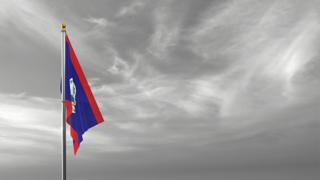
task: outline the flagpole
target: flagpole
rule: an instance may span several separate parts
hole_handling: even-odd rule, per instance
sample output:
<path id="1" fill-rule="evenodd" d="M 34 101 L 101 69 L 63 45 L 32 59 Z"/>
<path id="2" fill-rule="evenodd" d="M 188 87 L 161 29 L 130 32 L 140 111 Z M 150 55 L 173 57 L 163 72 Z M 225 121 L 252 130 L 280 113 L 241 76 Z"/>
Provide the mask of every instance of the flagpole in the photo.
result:
<path id="1" fill-rule="evenodd" d="M 66 180 L 66 117 L 64 101 L 65 101 L 65 56 L 66 38 L 65 40 L 66 32 L 66 26 L 65 24 L 61 24 L 61 79 L 62 77 L 61 84 L 61 90 L 62 112 L 62 175 L 62 180 Z"/>

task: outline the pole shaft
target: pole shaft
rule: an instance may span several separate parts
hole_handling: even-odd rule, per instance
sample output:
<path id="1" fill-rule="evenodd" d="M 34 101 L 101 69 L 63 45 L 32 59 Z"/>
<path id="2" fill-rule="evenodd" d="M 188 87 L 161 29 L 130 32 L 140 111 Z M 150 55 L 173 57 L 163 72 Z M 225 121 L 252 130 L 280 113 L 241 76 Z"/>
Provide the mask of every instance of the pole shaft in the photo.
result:
<path id="1" fill-rule="evenodd" d="M 66 180 L 66 117 L 65 113 L 66 111 L 64 103 L 65 99 L 65 52 L 66 54 L 65 49 L 66 42 L 65 38 L 66 34 L 65 26 L 63 23 L 61 26 L 61 79 L 62 77 L 61 84 L 61 89 L 62 111 L 62 180 Z"/>

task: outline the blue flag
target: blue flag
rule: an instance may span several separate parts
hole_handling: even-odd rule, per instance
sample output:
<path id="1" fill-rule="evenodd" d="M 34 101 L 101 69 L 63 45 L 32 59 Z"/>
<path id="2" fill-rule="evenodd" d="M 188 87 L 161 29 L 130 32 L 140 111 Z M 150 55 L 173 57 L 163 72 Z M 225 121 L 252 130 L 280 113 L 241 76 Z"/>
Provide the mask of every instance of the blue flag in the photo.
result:
<path id="1" fill-rule="evenodd" d="M 76 154 L 80 144 L 83 139 L 82 135 L 90 128 L 104 121 L 101 113 L 98 107 L 90 88 L 85 76 L 74 51 L 72 47 L 69 39 L 66 34 L 65 61 L 65 96 L 66 116 L 67 122 L 70 126 L 70 130 L 73 141 L 74 150 L 74 154 Z"/>

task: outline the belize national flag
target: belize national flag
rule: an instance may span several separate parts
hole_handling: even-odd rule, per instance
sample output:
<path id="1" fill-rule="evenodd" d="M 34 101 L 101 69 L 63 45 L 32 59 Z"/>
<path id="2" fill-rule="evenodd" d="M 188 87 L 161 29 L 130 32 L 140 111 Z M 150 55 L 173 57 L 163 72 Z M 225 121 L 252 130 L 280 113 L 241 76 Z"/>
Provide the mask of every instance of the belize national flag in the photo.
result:
<path id="1" fill-rule="evenodd" d="M 72 47 L 69 39 L 66 34 L 65 61 L 65 96 L 66 116 L 67 122 L 70 126 L 70 130 L 73 141 L 74 150 L 74 154 L 76 154 L 80 144 L 83 139 L 82 135 L 90 128 L 104 121 L 101 113 L 98 107 L 85 76 L 80 65 L 75 53 Z"/>

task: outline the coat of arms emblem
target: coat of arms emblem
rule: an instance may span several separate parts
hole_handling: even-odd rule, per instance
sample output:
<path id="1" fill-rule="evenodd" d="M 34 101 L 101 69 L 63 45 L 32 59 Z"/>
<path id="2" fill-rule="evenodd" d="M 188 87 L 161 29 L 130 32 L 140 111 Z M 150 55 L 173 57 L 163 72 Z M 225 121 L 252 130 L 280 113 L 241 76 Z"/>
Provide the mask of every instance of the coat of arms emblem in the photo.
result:
<path id="1" fill-rule="evenodd" d="M 75 108 L 76 104 L 76 86 L 73 80 L 73 78 L 71 78 L 69 79 L 70 91 L 71 96 L 72 108 L 72 113 L 76 113 L 76 106 Z"/>

